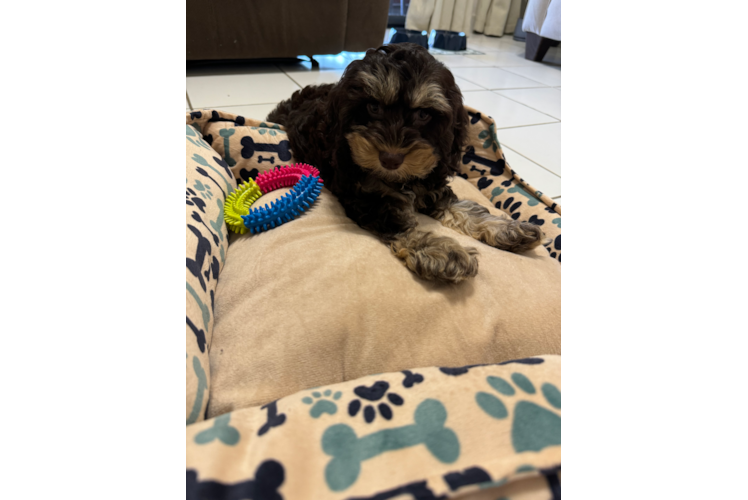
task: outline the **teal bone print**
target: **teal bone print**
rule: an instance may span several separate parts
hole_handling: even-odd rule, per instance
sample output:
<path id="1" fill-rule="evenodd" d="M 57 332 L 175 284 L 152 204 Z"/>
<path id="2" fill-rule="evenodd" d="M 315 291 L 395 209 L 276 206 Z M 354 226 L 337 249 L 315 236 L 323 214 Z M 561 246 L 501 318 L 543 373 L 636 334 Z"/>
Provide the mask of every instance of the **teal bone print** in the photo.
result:
<path id="1" fill-rule="evenodd" d="M 201 365 L 200 361 L 197 356 L 193 356 L 193 367 L 198 383 L 195 400 L 191 412 L 186 421 L 186 425 L 189 425 L 197 421 L 198 417 L 199 417 L 203 402 L 204 394 L 207 389 L 207 377 L 205 372 Z"/>
<path id="2" fill-rule="evenodd" d="M 214 418 L 214 425 L 211 427 L 202 431 L 195 436 L 194 441 L 198 444 L 207 444 L 217 439 L 227 445 L 232 446 L 238 443 L 240 439 L 240 434 L 238 430 L 229 424 L 231 417 L 231 412 Z"/>
<path id="3" fill-rule="evenodd" d="M 485 149 L 492 148 L 495 153 L 499 147 L 500 149 L 500 144 L 496 135 L 495 128 L 495 124 L 491 123 L 488 130 L 484 130 L 479 133 L 478 137 L 485 140 L 482 146 Z"/>
<path id="4" fill-rule="evenodd" d="M 354 484 L 358 477 L 361 469 L 361 462 L 377 456 L 385 452 L 424 444 L 430 453 L 442 463 L 452 463 L 458 459 L 460 452 L 460 443 L 454 431 L 444 426 L 447 418 L 447 412 L 442 403 L 434 399 L 426 399 L 417 406 L 414 415 L 414 424 L 390 429 L 384 429 L 359 438 L 351 427 L 345 424 L 337 424 L 327 428 L 322 437 L 322 448 L 324 452 L 333 457 L 325 468 L 325 479 L 329 488 L 333 491 L 342 491 Z"/>
<path id="5" fill-rule="evenodd" d="M 211 147 L 203 140 L 201 135 L 197 126 L 187 125 L 186 131 L 187 139 L 190 142 L 194 145 L 199 147 L 204 148 L 210 151 Z M 194 136 L 195 140 L 189 138 Z"/>
<path id="6" fill-rule="evenodd" d="M 516 185 L 508 189 L 507 193 L 517 193 L 522 195 L 528 198 L 527 204 L 530 206 L 535 206 L 539 204 L 539 200 L 534 196 L 525 191 L 520 185 Z M 537 193 L 538 197 L 543 195 L 538 191 Z"/>
<path id="7" fill-rule="evenodd" d="M 224 150 L 225 160 L 227 164 L 231 167 L 235 166 L 236 162 L 230 155 L 230 151 L 229 138 L 235 133 L 235 129 L 231 128 L 219 130 L 219 134 L 224 140 Z"/>
<path id="8" fill-rule="evenodd" d="M 561 445 L 561 417 L 557 414 L 532 402 L 519 400 L 514 407 L 511 433 L 512 445 L 517 453 L 528 451 L 539 451 L 547 447 Z M 508 410 L 504 403 L 493 394 L 485 392 L 478 392 L 475 397 L 476 402 L 485 413 L 499 421 L 508 417 Z M 512 385 L 501 377 L 489 376 L 486 380 L 495 391 L 505 396 L 514 396 L 517 392 Z M 544 383 L 541 388 L 544 398 L 553 408 L 561 409 L 561 394 L 557 387 L 549 383 Z M 511 376 L 512 381 L 519 389 L 528 394 L 536 394 L 536 387 L 524 374 L 514 372 Z"/>

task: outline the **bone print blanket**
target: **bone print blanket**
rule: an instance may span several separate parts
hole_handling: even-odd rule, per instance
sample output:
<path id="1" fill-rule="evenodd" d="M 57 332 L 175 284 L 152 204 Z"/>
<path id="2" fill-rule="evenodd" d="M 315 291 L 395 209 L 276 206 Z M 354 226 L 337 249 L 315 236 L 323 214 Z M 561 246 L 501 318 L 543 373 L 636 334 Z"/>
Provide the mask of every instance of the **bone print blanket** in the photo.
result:
<path id="1" fill-rule="evenodd" d="M 560 356 L 547 356 L 522 359 L 499 364 L 456 368 L 426 368 L 369 376 L 357 380 L 303 391 L 258 408 L 241 409 L 187 427 L 187 499 L 367 499 L 412 498 L 421 500 L 453 498 L 457 495 L 465 499 L 560 499 L 560 433 L 561 429 Z"/>

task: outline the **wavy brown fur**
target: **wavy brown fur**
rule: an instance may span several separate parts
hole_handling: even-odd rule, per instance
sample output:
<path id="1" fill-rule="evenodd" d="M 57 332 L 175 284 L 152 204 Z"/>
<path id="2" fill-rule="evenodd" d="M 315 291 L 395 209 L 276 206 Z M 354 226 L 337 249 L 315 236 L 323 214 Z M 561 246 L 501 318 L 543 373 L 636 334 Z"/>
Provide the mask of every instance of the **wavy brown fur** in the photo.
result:
<path id="1" fill-rule="evenodd" d="M 378 235 L 419 277 L 455 283 L 476 274 L 475 250 L 464 249 L 454 240 L 413 231 L 416 226 L 416 211 L 441 219 L 458 200 L 447 184 L 450 177 L 460 171 L 459 162 L 467 137 L 468 117 L 462 103 L 462 96 L 450 71 L 421 47 L 413 44 L 396 44 L 368 50 L 364 59 L 351 62 L 338 83 L 306 87 L 294 93 L 290 99 L 282 102 L 268 115 L 267 120 L 286 126 L 295 159 L 318 167 L 327 188 L 339 199 L 349 217 L 362 227 Z M 381 151 L 404 155 L 403 165 L 393 170 L 385 169 L 377 157 Z M 441 248 L 432 252 L 426 249 L 429 243 Z M 454 228 L 465 233 L 465 225 L 453 224 Z M 431 262 L 413 255 L 428 255 Z"/>

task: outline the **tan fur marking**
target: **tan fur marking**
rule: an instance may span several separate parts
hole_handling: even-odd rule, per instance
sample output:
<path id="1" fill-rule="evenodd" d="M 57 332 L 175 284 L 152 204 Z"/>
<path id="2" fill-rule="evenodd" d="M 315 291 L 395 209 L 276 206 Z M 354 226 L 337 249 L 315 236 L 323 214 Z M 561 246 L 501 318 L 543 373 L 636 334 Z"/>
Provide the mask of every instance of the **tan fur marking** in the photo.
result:
<path id="1" fill-rule="evenodd" d="M 425 178 L 438 163 L 439 159 L 430 146 L 420 143 L 411 148 L 395 148 L 373 143 L 355 130 L 345 136 L 349 143 L 354 161 L 362 168 L 373 171 L 380 177 L 386 180 L 397 181 L 402 181 L 413 178 Z M 402 165 L 397 170 L 388 170 L 382 167 L 379 158 L 380 151 L 387 151 L 404 155 L 405 157 Z"/>
<path id="2" fill-rule="evenodd" d="M 414 229 L 398 236 L 396 240 L 389 246 L 396 257 L 402 260 L 404 265 L 422 279 L 440 281 L 450 283 L 456 283 L 475 276 L 478 270 L 477 250 L 471 247 L 467 248 L 463 247 L 454 239 Z"/>
<path id="3" fill-rule="evenodd" d="M 484 242 L 496 248 L 513 252 L 523 252 L 537 246 L 541 243 L 543 236 L 542 230 L 534 224 L 525 222 L 520 222 L 507 218 L 500 218 L 493 215 L 484 207 L 472 201 L 462 200 L 451 205 L 439 218 L 440 222 L 445 226 Z"/>
<path id="4" fill-rule="evenodd" d="M 397 74 L 394 70 L 390 69 L 385 70 L 381 68 L 380 72 L 374 73 L 368 73 L 363 71 L 359 71 L 358 76 L 364 84 L 369 95 L 373 98 L 385 105 L 393 104 L 397 99 L 400 88 L 399 78 Z"/>
<path id="5" fill-rule="evenodd" d="M 432 108 L 444 112 L 449 112 L 451 108 L 448 101 L 444 95 L 439 84 L 432 82 L 425 82 L 417 85 L 410 93 L 410 104 L 412 108 Z"/>

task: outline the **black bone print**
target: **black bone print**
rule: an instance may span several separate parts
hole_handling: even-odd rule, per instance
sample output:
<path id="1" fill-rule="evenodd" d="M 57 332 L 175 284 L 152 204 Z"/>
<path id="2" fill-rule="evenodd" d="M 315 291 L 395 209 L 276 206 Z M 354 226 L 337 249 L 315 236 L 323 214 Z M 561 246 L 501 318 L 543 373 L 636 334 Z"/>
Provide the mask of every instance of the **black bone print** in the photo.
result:
<path id="1" fill-rule="evenodd" d="M 195 335 L 198 346 L 201 352 L 205 352 L 206 339 L 204 331 L 196 326 L 190 319 L 189 317 L 186 317 L 186 322 L 187 324 Z"/>
<path id="2" fill-rule="evenodd" d="M 206 285 L 201 272 L 203 267 L 206 255 L 212 255 L 212 252 L 210 240 L 202 236 L 198 229 L 191 225 L 187 224 L 188 229 L 197 237 L 198 241 L 194 259 L 186 258 L 186 268 L 199 280 L 202 290 L 206 292 Z"/>
<path id="3" fill-rule="evenodd" d="M 271 428 L 281 426 L 286 420 L 286 414 L 282 413 L 278 414 L 277 404 L 277 400 L 260 407 L 263 409 L 267 409 L 267 420 L 265 424 L 258 430 L 258 436 L 261 436 L 269 431 Z"/>

